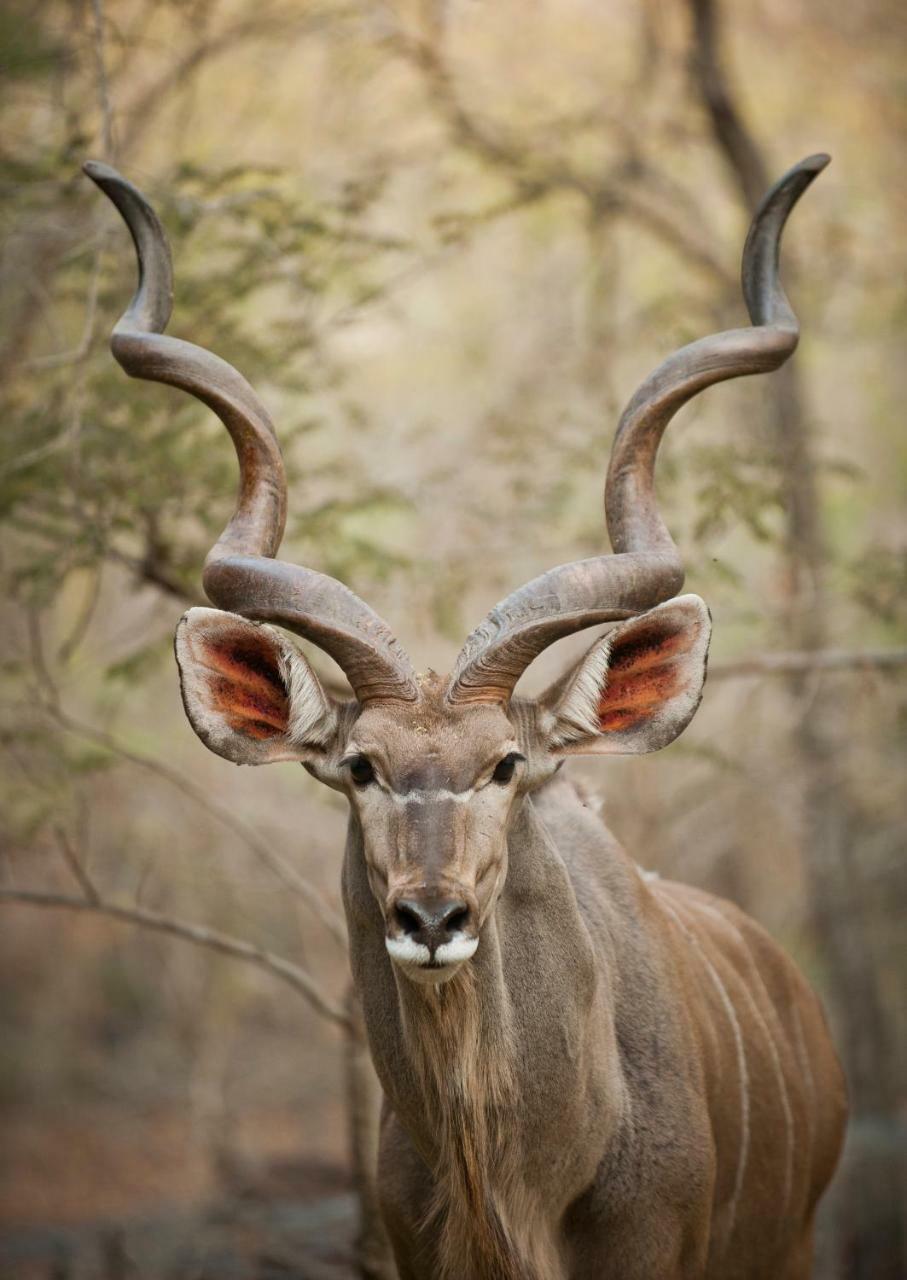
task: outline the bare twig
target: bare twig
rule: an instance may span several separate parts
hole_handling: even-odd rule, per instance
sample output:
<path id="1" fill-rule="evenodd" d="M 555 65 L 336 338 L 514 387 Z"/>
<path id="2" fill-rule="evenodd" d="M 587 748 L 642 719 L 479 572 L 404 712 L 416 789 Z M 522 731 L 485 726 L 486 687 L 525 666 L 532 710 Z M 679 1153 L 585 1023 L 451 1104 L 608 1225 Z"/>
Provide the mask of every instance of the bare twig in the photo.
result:
<path id="1" fill-rule="evenodd" d="M 77 434 L 77 429 L 70 423 L 58 434 L 51 439 L 11 459 L 0 471 L 0 477 L 5 477 L 26 469 L 33 464 L 69 446 Z"/>
<path id="2" fill-rule="evenodd" d="M 280 878 L 284 884 L 300 897 L 339 944 L 345 948 L 347 941 L 344 923 L 315 887 L 265 841 L 256 830 L 214 799 L 181 772 L 152 757 L 131 749 L 107 732 L 73 717 L 62 707 L 58 689 L 46 661 L 39 619 L 35 610 L 29 610 L 27 614 L 31 659 L 36 674 L 38 698 L 45 713 L 64 730 L 94 743 L 113 754 L 161 778 L 194 802 L 237 836 L 257 858 Z"/>
<path id="3" fill-rule="evenodd" d="M 6 888 L 0 890 L 0 902 L 13 903 L 96 914 L 176 937 L 192 943 L 248 962 L 276 976 L 304 996 L 319 1013 L 340 1026 L 347 1027 L 348 1016 L 345 1010 L 325 994 L 306 970 L 257 945 L 210 928 L 161 913 L 103 899 L 78 898 L 61 894 Z"/>
<path id="4" fill-rule="evenodd" d="M 45 707 L 46 713 L 64 730 L 95 743 L 112 754 L 157 776 L 189 798 L 239 838 L 262 863 L 269 867 L 287 887 L 304 900 L 313 913 L 337 941 L 345 948 L 347 940 L 344 923 L 318 890 L 260 836 L 256 830 L 210 796 L 181 772 L 152 757 L 131 749 L 107 732 L 71 716 L 58 705 L 50 704 Z"/>
<path id="5" fill-rule="evenodd" d="M 191 76 L 202 66 L 236 46 L 248 41 L 286 40 L 306 32 L 316 31 L 343 16 L 343 10 L 336 7 L 332 10 L 315 6 L 288 5 L 271 11 L 257 7 L 250 17 L 242 19 L 198 40 L 177 58 L 168 61 L 166 70 L 142 90 L 119 114 L 126 122 L 120 134 L 124 149 L 132 151 L 140 137 L 153 121 L 156 109 L 170 91 L 187 85 Z"/>
<path id="6" fill-rule="evenodd" d="M 94 254 L 89 282 L 85 316 L 82 334 L 77 344 L 68 350 L 35 357 L 23 362 L 23 368 L 31 370 L 43 370 L 81 362 L 89 353 L 93 340 L 99 293 L 104 242 L 106 238 L 106 232 L 101 232 L 102 242 Z M 16 459 L 13 466 L 26 465 Z"/>
<path id="7" fill-rule="evenodd" d="M 109 82 L 107 72 L 104 45 L 104 32 L 105 20 L 103 0 L 92 0 L 91 4 L 93 20 L 93 44 L 96 68 L 98 93 L 102 122 L 102 141 L 105 160 L 115 164 L 116 154 L 112 107 Z"/>
<path id="8" fill-rule="evenodd" d="M 54 679 L 46 660 L 40 618 L 37 609 L 30 607 L 25 610 L 26 624 L 29 643 L 29 653 L 33 669 L 38 682 L 39 696 L 44 704 L 56 708 L 59 704 L 59 693 Z"/>
<path id="9" fill-rule="evenodd" d="M 66 831 L 62 827 L 56 826 L 55 833 L 62 858 L 82 889 L 86 900 L 97 905 L 101 900 L 101 896 L 89 875 L 82 861 L 79 857 Z"/>
<path id="10" fill-rule="evenodd" d="M 615 176 L 607 174 L 594 182 L 560 159 L 541 155 L 533 148 L 499 130 L 493 130 L 465 108 L 458 94 L 452 74 L 437 45 L 398 29 L 389 38 L 389 45 L 420 71 L 431 90 L 433 103 L 440 112 L 457 141 L 493 167 L 510 172 L 512 178 L 531 192 L 533 200 L 559 191 L 577 194 L 594 209 L 627 217 L 721 282 L 724 288 L 733 287 L 734 279 L 712 251 L 708 242 L 669 216 L 662 205 L 645 199 L 632 189 L 633 173 L 624 162 L 616 165 Z"/>
<path id="11" fill-rule="evenodd" d="M 707 111 L 715 140 L 741 193 L 745 206 L 751 210 L 755 208 L 769 185 L 769 173 L 759 147 L 739 110 L 719 53 L 718 16 L 714 0 L 690 0 L 694 32 L 690 55 L 695 82 Z"/>
<path id="12" fill-rule="evenodd" d="M 709 665 L 709 679 L 771 675 L 788 675 L 821 671 L 838 671 L 851 672 L 891 670 L 907 665 L 907 647 L 887 650 L 811 650 L 769 653 Z"/>
<path id="13" fill-rule="evenodd" d="M 91 566 L 91 578 L 84 599 L 76 617 L 68 632 L 57 649 L 57 661 L 64 665 L 70 660 L 81 644 L 91 624 L 100 596 L 102 580 L 100 565 Z"/>
<path id="14" fill-rule="evenodd" d="M 104 549 L 105 559 L 122 565 L 130 570 L 140 582 L 153 586 L 187 606 L 204 605 L 208 603 L 204 597 L 187 589 L 181 581 L 173 575 L 163 559 L 149 549 L 144 556 L 133 556 L 111 546 Z"/>

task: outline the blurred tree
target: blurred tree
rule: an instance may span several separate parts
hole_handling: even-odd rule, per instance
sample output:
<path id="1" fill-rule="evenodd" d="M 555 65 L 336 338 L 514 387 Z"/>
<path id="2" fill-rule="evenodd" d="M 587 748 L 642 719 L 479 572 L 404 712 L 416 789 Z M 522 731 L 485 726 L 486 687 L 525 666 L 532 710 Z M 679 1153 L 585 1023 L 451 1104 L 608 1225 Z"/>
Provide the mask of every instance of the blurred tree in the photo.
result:
<path id="1" fill-rule="evenodd" d="M 157 711 L 174 616 L 198 597 L 198 567 L 229 510 L 236 469 L 222 431 L 201 406 L 161 387 L 125 383 L 105 340 L 134 284 L 124 232 L 77 170 L 89 153 L 117 162 L 149 191 L 171 235 L 178 282 L 173 332 L 188 335 L 240 367 L 275 409 L 294 494 L 285 554 L 325 568 L 361 591 L 397 594 L 432 645 L 456 642 L 490 595 L 558 559 L 600 550 L 603 527 L 594 483 L 607 452 L 602 426 L 657 351 L 739 320 L 734 254 L 746 216 L 776 170 L 814 146 L 806 115 L 842 145 L 851 170 L 822 214 L 806 211 L 790 253 L 797 310 L 820 317 L 796 361 L 770 383 L 715 393 L 722 419 L 697 407 L 665 453 L 664 495 L 697 585 L 717 607 L 720 641 L 744 654 L 743 671 L 766 671 L 777 646 L 791 652 L 788 678 L 729 696 L 716 684 L 705 728 L 641 778 L 629 765 L 615 791 L 616 826 L 644 850 L 656 839 L 666 865 L 734 895 L 783 934 L 827 992 L 846 1056 L 857 1112 L 851 1172 L 823 1241 L 823 1278 L 900 1275 L 902 1260 L 904 1013 L 898 994 L 904 714 L 891 678 L 872 673 L 871 653 L 904 635 L 904 527 L 890 517 L 901 450 L 897 350 L 907 313 L 886 245 L 905 192 L 890 170 L 896 7 L 879 0 L 858 17 L 817 0 L 789 13 L 767 6 L 567 4 L 315 3 L 46 1 L 8 6 L 0 21 L 6 80 L 0 141 L 4 250 L 0 259 L 2 572 L 10 640 L 3 655 L 4 839 L 11 873 L 61 891 L 60 831 L 79 850 L 100 843 L 112 890 L 144 890 L 147 864 L 159 907 L 198 902 L 222 931 L 278 940 L 289 955 L 313 948 L 333 1001 L 339 962 L 293 932 L 285 905 L 247 904 L 250 881 L 221 859 L 217 889 L 167 875 L 155 859 L 171 804 L 188 855 L 223 836 L 300 888 L 295 845 L 276 819 L 292 793 L 278 781 L 256 811 L 238 784 L 226 803 L 211 795 L 223 776 L 171 757 L 172 721 Z M 117 792 L 113 767 L 126 759 L 140 772 Z M 138 776 L 157 788 L 149 816 Z M 838 419 L 861 424 L 853 447 Z"/>

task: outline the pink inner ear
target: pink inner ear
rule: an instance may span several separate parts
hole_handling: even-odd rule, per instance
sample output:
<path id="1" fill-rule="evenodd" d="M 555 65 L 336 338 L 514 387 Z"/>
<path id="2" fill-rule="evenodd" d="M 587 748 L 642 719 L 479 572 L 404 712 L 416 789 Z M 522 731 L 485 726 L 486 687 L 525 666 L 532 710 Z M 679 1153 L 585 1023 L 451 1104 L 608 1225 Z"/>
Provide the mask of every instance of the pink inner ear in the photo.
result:
<path id="1" fill-rule="evenodd" d="M 263 637 L 260 642 L 253 634 L 203 639 L 202 652 L 211 710 L 222 717 L 233 730 L 260 740 L 276 737 L 286 732 L 289 719 L 289 698 L 271 644 Z"/>
<path id="2" fill-rule="evenodd" d="M 646 629 L 634 630 L 624 641 L 616 640 L 609 665 L 607 680 L 599 701 L 599 726 L 603 733 L 632 729 L 652 715 L 661 705 L 680 692 L 685 682 L 685 666 L 679 659 L 690 650 L 694 637 L 692 629 L 684 627 L 666 632 L 663 622 Z"/>

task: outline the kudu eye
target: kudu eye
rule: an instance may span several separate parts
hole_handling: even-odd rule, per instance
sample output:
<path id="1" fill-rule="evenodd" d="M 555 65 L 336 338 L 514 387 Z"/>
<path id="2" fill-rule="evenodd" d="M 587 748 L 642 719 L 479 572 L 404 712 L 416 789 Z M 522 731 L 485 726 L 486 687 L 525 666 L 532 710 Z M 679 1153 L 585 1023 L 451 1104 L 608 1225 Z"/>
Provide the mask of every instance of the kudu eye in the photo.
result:
<path id="1" fill-rule="evenodd" d="M 496 766 L 492 776 L 494 781 L 504 786 L 511 781 L 513 777 L 517 762 L 524 758 L 519 753 L 513 752 L 504 757 Z"/>
<path id="2" fill-rule="evenodd" d="M 373 767 L 370 760 L 365 755 L 357 755 L 349 763 L 350 774 L 355 785 L 363 788 L 373 781 L 375 776 Z"/>

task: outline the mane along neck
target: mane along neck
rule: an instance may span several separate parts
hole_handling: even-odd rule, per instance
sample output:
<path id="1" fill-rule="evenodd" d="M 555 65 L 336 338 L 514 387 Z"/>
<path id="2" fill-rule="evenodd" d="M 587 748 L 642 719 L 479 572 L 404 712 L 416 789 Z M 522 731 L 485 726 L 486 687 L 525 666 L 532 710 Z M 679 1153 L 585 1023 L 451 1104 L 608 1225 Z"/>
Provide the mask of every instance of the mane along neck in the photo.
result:
<path id="1" fill-rule="evenodd" d="M 512 1032 L 512 1014 L 502 983 L 490 993 L 472 966 L 465 967 L 447 983 L 437 987 L 418 986 L 401 979 L 398 984 L 405 1045 L 421 1095 L 423 1114 L 431 1121 L 436 1148 L 432 1162 L 436 1188 L 425 1226 L 438 1231 L 442 1280 L 460 1280 L 465 1274 L 488 1280 L 552 1280 L 561 1274 L 549 1242 L 540 1237 L 536 1226 L 542 1219 L 520 1174 L 523 1161 L 521 1135 L 515 1118 L 519 1095 L 514 1067 L 517 1048 Z"/>
<path id="2" fill-rule="evenodd" d="M 433 1175 L 434 1193 L 424 1221 L 436 1252 L 438 1280 L 562 1280 L 564 1269 L 555 1223 L 577 1193 L 592 1180 L 598 1158 L 579 1168 L 561 1138 L 582 1116 L 593 1144 L 600 1139 L 602 1149 L 612 1126 L 584 1110 L 590 1078 L 615 1059 L 607 1021 L 592 1010 L 605 998 L 570 879 L 532 799 L 526 799 L 515 814 L 509 832 L 510 855 L 507 882 L 474 958 L 447 982 L 437 987 L 414 984 L 394 970 L 384 946 L 384 922 L 367 880 L 360 826 L 351 820 L 344 872 L 344 896 L 349 925 L 353 972 L 360 993 L 374 1061 L 391 1108 Z"/>

